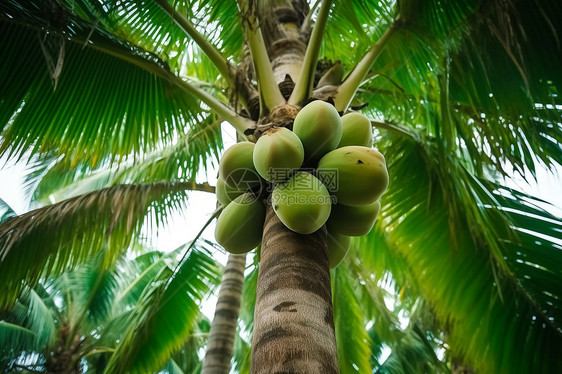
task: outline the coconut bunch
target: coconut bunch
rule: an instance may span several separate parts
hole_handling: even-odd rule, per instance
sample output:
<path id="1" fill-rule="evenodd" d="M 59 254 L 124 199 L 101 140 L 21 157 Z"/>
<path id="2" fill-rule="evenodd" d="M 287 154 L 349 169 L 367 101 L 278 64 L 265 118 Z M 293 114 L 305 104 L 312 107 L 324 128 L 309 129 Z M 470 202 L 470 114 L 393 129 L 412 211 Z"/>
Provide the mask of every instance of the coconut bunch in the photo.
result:
<path id="1" fill-rule="evenodd" d="M 215 232 L 216 240 L 229 252 L 238 254 L 247 252 L 258 246 L 261 241 L 265 215 L 265 204 L 271 204 L 280 221 L 289 229 L 300 234 L 311 234 L 326 224 L 327 228 L 328 256 L 330 267 L 335 267 L 342 261 L 349 249 L 351 236 L 363 236 L 371 230 L 380 210 L 380 198 L 387 188 L 389 179 L 384 156 L 372 147 L 371 123 L 366 116 L 356 112 L 349 113 L 341 117 L 333 105 L 322 101 L 313 101 L 301 109 L 295 118 L 292 131 L 283 127 L 273 128 L 264 133 L 255 144 L 250 142 L 241 142 L 234 145 L 225 152 L 220 162 L 216 192 L 218 201 L 225 207 L 218 219 Z"/>

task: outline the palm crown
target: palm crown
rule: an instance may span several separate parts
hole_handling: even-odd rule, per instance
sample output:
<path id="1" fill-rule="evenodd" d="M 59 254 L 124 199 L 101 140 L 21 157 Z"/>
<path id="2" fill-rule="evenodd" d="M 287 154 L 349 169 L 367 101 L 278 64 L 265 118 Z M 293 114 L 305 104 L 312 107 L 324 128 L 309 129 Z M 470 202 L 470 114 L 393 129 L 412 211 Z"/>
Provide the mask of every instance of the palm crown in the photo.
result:
<path id="1" fill-rule="evenodd" d="M 287 102 L 297 107 L 314 98 L 333 102 L 338 110 L 360 109 L 372 118 L 376 146 L 387 157 L 390 190 L 382 198 L 382 212 L 376 227 L 368 235 L 354 242 L 353 251 L 343 265 L 332 271 L 336 334 L 341 372 L 389 371 L 394 360 L 404 371 L 440 370 L 442 363 L 424 347 L 441 340 L 451 361 L 464 360 L 481 372 L 556 372 L 562 370 L 559 348 L 561 346 L 562 255 L 559 249 L 561 221 L 540 207 L 543 200 L 504 186 L 511 169 L 530 179 L 538 167 L 562 163 L 559 89 L 561 83 L 559 31 L 554 20 L 562 16 L 562 7 L 555 2 L 462 0 L 445 4 L 436 1 L 324 1 L 309 5 L 302 1 L 6 1 L 0 5 L 2 68 L 0 69 L 0 154 L 35 162 L 37 208 L 0 225 L 0 281 L 8 290 L 0 297 L 1 308 L 11 308 L 27 285 L 89 259 L 107 245 L 106 266 L 121 256 L 133 238 L 138 235 L 148 212 L 156 223 L 182 208 L 189 189 L 213 191 L 212 186 L 195 183 L 195 175 L 206 162 L 218 159 L 222 148 L 222 121 L 230 123 L 242 137 L 253 137 L 275 108 Z M 135 344 L 131 329 L 111 357 L 108 370 L 159 370 L 189 331 L 166 331 L 153 347 L 145 335 Z M 386 308 L 379 285 L 386 278 L 409 316 L 411 325 L 402 330 L 395 314 Z M 409 369 L 398 348 L 383 366 L 375 359 L 382 342 L 418 354 Z M 252 330 L 252 290 L 258 277 L 251 271 L 241 317 Z M 275 58 L 281 48 L 307 49 L 296 67 Z M 152 326 L 159 321 L 156 304 L 138 313 L 138 326 Z M 179 268 L 160 274 L 161 290 L 168 293 Z M 281 76 L 275 68 L 277 62 L 295 73 Z M 62 197 L 49 205 L 47 196 Z"/>

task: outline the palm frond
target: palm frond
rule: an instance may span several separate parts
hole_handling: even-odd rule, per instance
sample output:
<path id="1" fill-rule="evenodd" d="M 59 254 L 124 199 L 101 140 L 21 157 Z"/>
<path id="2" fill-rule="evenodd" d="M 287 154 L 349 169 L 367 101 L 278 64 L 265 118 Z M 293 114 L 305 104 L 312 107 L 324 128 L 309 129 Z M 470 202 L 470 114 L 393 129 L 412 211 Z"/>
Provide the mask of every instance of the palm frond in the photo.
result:
<path id="1" fill-rule="evenodd" d="M 244 333 L 251 335 L 253 334 L 254 315 L 255 307 L 257 283 L 259 271 L 259 252 L 261 248 L 259 246 L 253 258 L 252 264 L 248 265 L 249 270 L 245 276 L 243 285 L 241 303 L 239 314 L 239 319 L 244 323 Z"/>
<path id="2" fill-rule="evenodd" d="M 90 329 L 94 329 L 97 335 L 90 351 L 98 352 L 87 357 L 89 364 L 101 371 L 106 367 L 118 343 L 129 330 L 135 328 L 129 324 L 136 321 L 132 316 L 137 310 L 139 301 L 143 295 L 155 286 L 155 281 L 164 270 L 177 263 L 177 256 L 187 248 L 183 246 L 171 252 L 167 253 L 152 251 L 144 253 L 131 260 L 124 257 L 116 264 L 116 271 L 112 273 L 116 286 L 117 291 L 113 299 L 114 303 L 102 322 L 101 318 L 97 324 L 91 324 Z M 206 333 L 209 327 L 209 321 L 200 314 L 197 318 L 198 322 L 188 333 L 179 351 L 173 356 L 173 360 L 178 367 L 185 368 L 194 367 L 200 362 L 198 353 L 206 341 Z M 168 360 L 165 369 L 170 369 Z M 189 374 L 194 371 L 188 370 Z"/>
<path id="3" fill-rule="evenodd" d="M 116 161 L 127 155 L 146 152 L 162 141 L 170 142 L 176 134 L 184 133 L 187 124 L 197 121 L 195 114 L 201 111 L 198 101 L 169 79 L 170 73 L 164 62 L 147 52 L 127 44 L 98 27 L 73 18 L 67 19 L 68 25 L 61 31 L 46 25 L 43 14 L 29 6 L 23 10 L 11 1 L 0 8 L 0 26 L 5 36 L 0 43 L 3 62 L 0 78 L 4 83 L 0 95 L 0 127 L 3 131 L 0 150 L 20 156 L 27 150 L 40 153 L 53 152 L 95 164 L 107 157 Z M 46 57 L 55 58 L 62 67 L 59 71 L 49 71 Z"/>
<path id="4" fill-rule="evenodd" d="M 174 360 L 169 360 L 164 367 L 164 369 L 165 373 L 170 374 L 185 374 L 185 373 L 181 368 Z"/>
<path id="5" fill-rule="evenodd" d="M 406 330 L 401 338 L 385 361 L 376 369 L 375 373 L 380 374 L 406 374 L 429 373 L 445 373 L 450 372 L 443 363 L 438 360 L 432 347 L 425 341 L 426 337 L 415 326 Z"/>
<path id="6" fill-rule="evenodd" d="M 464 154 L 473 161 L 473 167 L 483 176 L 490 166 L 507 176 L 508 172 L 504 170 L 506 162 L 510 163 L 523 175 L 528 169 L 534 174 L 536 159 L 549 166 L 554 162 L 560 163 L 562 132 L 559 122 L 560 113 L 557 90 L 561 83 L 559 69 L 555 69 L 551 62 L 561 60 L 562 54 L 559 38 L 551 20 L 562 13 L 561 4 L 516 3 L 507 1 L 482 3 L 461 1 L 443 6 L 435 2 L 405 1 L 398 4 L 398 27 L 359 93 L 356 104 L 370 103 L 369 111 L 375 116 L 423 126 L 428 135 L 444 139 L 446 133 L 453 134 L 446 139 L 454 152 Z M 372 20 L 380 20 L 376 24 L 364 21 L 372 40 L 377 40 L 395 15 L 382 1 L 378 7 L 371 7 Z M 347 35 L 352 42 L 350 47 L 357 52 L 365 49 L 371 42 L 365 39 L 362 43 L 351 35 Z M 351 51 L 341 55 L 353 61 L 359 57 Z M 337 36 L 333 45 L 340 45 Z M 344 9 L 334 17 L 343 16 Z M 329 58 L 340 58 L 328 53 Z M 540 54 L 535 51 L 540 44 Z"/>
<path id="7" fill-rule="evenodd" d="M 190 19 L 197 19 L 199 27 L 205 30 L 205 34 L 211 41 L 214 45 L 220 45 L 225 55 L 231 58 L 235 61 L 240 61 L 242 57 L 242 48 L 244 41 L 240 36 L 243 30 L 241 18 L 237 16 L 239 11 L 236 2 L 225 2 L 221 0 L 204 0 L 202 1 L 190 0 L 184 2 L 184 6 L 185 12 L 191 15 Z M 180 2 L 175 3 L 180 5 Z"/>
<path id="8" fill-rule="evenodd" d="M 164 9 L 156 2 L 141 0 L 128 0 L 123 2 L 82 0 L 78 2 L 74 1 L 66 5 L 80 17 L 92 23 L 99 22 L 111 33 L 158 56 L 167 62 L 174 73 L 184 73 L 185 65 L 195 66 L 200 65 L 204 66 L 195 76 L 208 82 L 216 81 L 217 77 L 217 69 L 199 50 L 197 45 L 176 22 L 175 16 L 169 14 L 171 9 L 180 16 L 191 22 L 199 35 L 215 45 L 222 44 L 225 50 L 223 38 L 227 33 L 221 33 L 226 21 L 230 28 L 238 31 L 242 30 L 238 22 L 237 27 L 232 27 L 233 22 L 239 21 L 237 17 L 233 17 L 237 11 L 235 4 L 226 6 L 231 10 L 226 13 L 225 4 L 221 4 L 224 11 L 219 12 L 215 9 L 211 12 L 207 2 L 181 1 L 174 2 Z M 237 48 L 226 48 L 226 57 L 230 57 Z M 240 47 L 240 40 L 237 40 L 236 46 Z M 221 16 L 220 21 L 215 18 Z M 217 34 L 223 36 L 218 39 Z M 216 27 L 212 27 L 214 22 Z"/>
<path id="9" fill-rule="evenodd" d="M 356 261 L 347 261 L 349 271 L 358 282 L 355 286 L 354 292 L 362 307 L 365 323 L 372 322 L 374 331 L 377 335 L 377 341 L 381 344 L 393 345 L 401 337 L 399 320 L 397 315 L 397 311 L 391 311 L 386 304 L 386 299 L 393 299 L 389 292 L 383 289 L 382 285 L 388 286 L 387 282 L 383 282 L 383 279 L 378 280 L 369 274 L 369 271 L 361 266 L 361 259 Z"/>
<path id="10" fill-rule="evenodd" d="M 443 38 L 449 36 L 451 32 L 460 27 L 477 11 L 480 1 L 470 0 L 461 0 L 444 6 L 438 2 L 433 1 L 413 0 L 402 0 L 397 3 L 397 12 L 401 21 L 406 24 L 409 28 L 427 33 L 433 37 L 438 38 Z"/>
<path id="11" fill-rule="evenodd" d="M 130 322 L 133 311 L 133 304 L 129 309 L 120 313 L 112 313 L 105 322 L 98 327 L 100 328 L 93 331 L 95 334 L 99 334 L 96 338 L 95 343 L 95 347 L 106 347 L 102 351 L 93 355 L 95 357 L 88 357 L 88 360 L 95 361 L 96 367 L 99 367 L 101 371 L 106 366 L 109 359 L 114 352 L 117 344 L 125 332 L 130 326 L 127 324 Z"/>
<path id="12" fill-rule="evenodd" d="M 22 305 L 26 306 L 25 316 L 20 316 L 25 318 L 24 321 L 25 326 L 29 327 L 36 335 L 36 345 L 42 347 L 54 343 L 56 334 L 56 326 L 55 315 L 53 314 L 51 301 L 47 296 L 47 300 L 44 300 L 44 296 L 41 296 L 38 292 L 43 293 L 40 286 L 37 291 L 33 289 L 29 289 L 21 300 Z"/>
<path id="13" fill-rule="evenodd" d="M 333 297 L 335 333 L 338 351 L 338 360 L 341 373 L 364 373 L 372 371 L 370 363 L 371 349 L 371 343 L 370 338 L 365 328 L 367 321 L 364 311 L 354 291 L 354 284 L 352 275 L 348 268 L 344 266 L 338 266 L 334 271 L 334 275 L 332 283 L 333 287 L 332 293 Z"/>
<path id="14" fill-rule="evenodd" d="M 413 8 L 408 12 L 415 15 L 401 25 L 391 38 L 359 93 L 356 103 L 369 103 L 368 111 L 376 117 L 423 127 L 427 135 L 445 140 L 452 151 L 473 160 L 473 167 L 481 177 L 491 168 L 507 177 L 506 162 L 523 175 L 529 171 L 534 175 L 537 160 L 550 167 L 561 162 L 562 128 L 559 123 L 561 109 L 557 90 L 562 84 L 560 72 L 551 62 L 562 60 L 562 50 L 557 32 L 552 26 L 551 20 L 562 13 L 562 7 L 557 3 L 542 4 L 521 2 L 495 1 L 475 5 L 468 1 L 460 1 L 443 7 L 434 2 L 400 1 L 401 9 Z M 377 31 L 375 39 L 381 34 Z"/>
<path id="15" fill-rule="evenodd" d="M 142 185 L 121 185 L 96 191 L 66 200 L 62 202 L 32 211 L 4 222 L 0 227 L 0 281 L 7 289 L 0 298 L 0 305 L 4 306 L 14 301 L 23 285 L 22 280 L 32 285 L 43 275 L 56 274 L 91 257 L 103 245 L 107 245 L 111 252 L 106 260 L 111 263 L 129 244 L 132 236 L 140 230 L 147 213 L 155 215 L 161 223 L 170 211 L 180 208 L 186 196 L 184 183 L 156 183 Z M 32 264 L 26 259 L 34 258 Z"/>
<path id="16" fill-rule="evenodd" d="M 109 168 L 100 168 L 90 172 L 91 169 L 89 165 L 80 163 L 71 169 L 65 159 L 55 163 L 42 175 L 29 177 L 28 182 L 34 185 L 32 196 L 33 204 L 38 207 L 42 207 L 63 201 L 64 200 L 85 194 L 111 186 L 111 180 L 116 170 Z"/>
<path id="17" fill-rule="evenodd" d="M 202 366 L 203 360 L 199 353 L 203 350 L 208 339 L 208 335 L 210 330 L 211 323 L 201 312 L 194 328 L 184 342 L 180 350 L 173 355 L 171 360 L 167 362 L 173 361 L 175 370 L 179 369 L 186 373 L 196 373 L 200 372 Z"/>
<path id="18" fill-rule="evenodd" d="M 4 320 L 0 320 L 0 351 L 3 357 L 3 360 L 16 358 L 20 355 L 22 351 L 32 350 L 35 346 L 36 335 L 33 331 L 18 324 L 11 323 Z"/>
<path id="19" fill-rule="evenodd" d="M 242 332 L 244 331 L 238 326 L 237 331 L 235 336 L 233 352 L 232 368 L 235 372 L 242 373 L 249 373 L 249 371 L 251 360 L 251 342 L 244 338 Z"/>
<path id="20" fill-rule="evenodd" d="M 443 158 L 431 153 L 427 144 L 391 135 L 392 147 L 383 148 L 389 162 L 389 173 L 392 177 L 391 186 L 400 184 L 401 188 L 391 188 L 383 198 L 383 228 L 396 249 L 404 256 L 424 297 L 433 305 L 438 316 L 449 333 L 448 343 L 454 355 L 468 358 L 475 369 L 490 372 L 555 372 L 560 370 L 562 363 L 557 351 L 562 342 L 562 333 L 558 319 L 559 310 L 551 305 L 552 300 L 562 297 L 559 263 L 562 255 L 559 249 L 560 221 L 538 208 L 529 209 L 527 204 L 501 202 L 516 210 L 516 215 L 532 214 L 535 219 L 517 220 L 502 212 L 497 187 L 477 180 L 451 158 Z M 536 299 L 529 290 L 537 291 L 543 287 L 549 291 Z M 404 185 L 403 181 L 416 174 L 416 185 Z M 532 346 L 538 349 L 521 351 L 520 346 Z M 523 240 L 517 231 L 526 233 L 530 236 Z M 512 263 L 521 261 L 523 266 L 515 267 Z M 540 231 L 551 233 L 545 237 Z M 535 240 L 541 243 L 538 249 Z"/>
<path id="21" fill-rule="evenodd" d="M 559 31 L 552 27 L 552 19 L 556 19 L 562 12 L 562 7 L 556 2 L 544 3 L 500 1 L 483 4 L 473 19 L 471 33 L 458 47 L 453 56 L 454 96 L 469 105 L 468 97 L 485 112 L 505 111 L 516 119 L 516 114 L 533 112 L 536 108 L 528 103 L 553 104 L 559 100 L 553 91 L 562 84 L 562 76 L 554 61 L 558 60 L 562 54 Z M 489 99 L 489 93 L 493 93 L 493 100 Z M 477 47 L 479 54 L 473 55 Z M 484 79 L 477 79 L 479 73 Z"/>
<path id="22" fill-rule="evenodd" d="M 17 213 L 13 210 L 11 206 L 2 199 L 0 197 L 0 224 L 5 221 L 13 217 L 17 216 Z"/>
<path id="23" fill-rule="evenodd" d="M 70 13 L 84 21 L 100 27 L 116 37 L 145 50 L 164 61 L 172 72 L 179 73 L 190 49 L 184 47 L 190 43 L 190 39 L 177 25 L 174 21 L 156 2 L 139 0 L 129 0 L 120 2 L 110 1 L 93 1 L 89 0 L 73 1 L 63 0 L 64 11 Z"/>
<path id="24" fill-rule="evenodd" d="M 233 85 L 232 71 L 227 61 L 217 48 L 208 41 L 196 28 L 191 22 L 191 21 L 184 16 L 168 3 L 168 0 L 156 0 L 155 2 L 164 10 L 185 33 L 190 36 L 197 45 L 213 63 L 230 87 Z"/>
<path id="25" fill-rule="evenodd" d="M 166 261 L 170 261 L 174 256 L 177 256 L 180 250 L 185 248 L 182 246 L 169 254 L 165 255 L 160 252 L 149 252 L 137 257 L 132 261 L 128 261 L 125 263 L 121 263 L 117 266 L 125 271 L 120 272 L 119 283 L 121 284 L 120 291 L 115 300 L 114 310 L 123 312 L 134 306 L 138 301 L 144 291 L 167 264 Z"/>
<path id="26" fill-rule="evenodd" d="M 498 185 L 491 185 L 489 189 L 494 189 L 494 195 L 499 203 L 499 207 L 489 206 L 485 208 L 492 210 L 499 209 L 509 218 L 513 232 L 508 231 L 500 234 L 499 239 L 502 243 L 502 248 L 508 264 L 512 270 L 521 288 L 520 292 L 528 293 L 528 297 L 534 302 L 541 313 L 541 317 L 551 322 L 551 327 L 555 327 L 562 336 L 562 306 L 558 301 L 562 294 L 562 290 L 559 282 L 562 282 L 562 256 L 559 251 L 562 247 L 562 219 L 547 212 L 538 206 L 543 201 L 523 193 Z"/>
<path id="27" fill-rule="evenodd" d="M 0 347 L 9 347 L 9 352 L 3 352 L 3 355 L 9 355 L 13 358 L 20 356 L 23 352 L 41 351 L 47 346 L 54 343 L 56 335 L 55 316 L 53 312 L 37 292 L 32 289 L 27 289 L 10 310 L 1 312 L 2 320 L 0 323 Z"/>
<path id="28" fill-rule="evenodd" d="M 165 267 L 154 279 L 151 286 L 146 290 L 131 314 L 128 329 L 120 341 L 106 368 L 105 372 L 153 372 L 160 369 L 170 357 L 174 351 L 180 347 L 196 323 L 199 312 L 199 303 L 213 285 L 217 284 L 220 280 L 220 275 L 216 264 L 205 252 L 198 250 L 193 250 L 177 268 L 176 273 L 169 267 Z"/>
<path id="29" fill-rule="evenodd" d="M 445 372 L 444 363 L 437 359 L 434 352 L 437 348 L 430 336 L 436 332 L 442 331 L 442 327 L 436 321 L 433 313 L 427 311 L 427 304 L 420 295 L 419 290 L 404 257 L 392 245 L 383 229 L 378 227 L 364 237 L 358 238 L 355 245 L 344 263 L 359 282 L 355 282 L 355 291 L 367 320 L 372 322 L 372 326 L 367 330 L 371 340 L 371 364 L 376 372 L 422 372 Z M 391 349 L 391 353 L 384 363 L 379 360 L 384 349 Z M 404 329 L 402 325 L 405 319 L 409 320 L 409 326 Z M 392 305 L 390 310 L 387 303 Z M 382 225 L 379 220 L 377 226 Z"/>
<path id="30" fill-rule="evenodd" d="M 80 163 L 72 166 L 69 159 L 63 158 L 52 164 L 44 175 L 39 175 L 38 182 L 35 175 L 31 175 L 28 183 L 36 185 L 33 195 L 34 200 L 43 205 L 117 184 L 130 183 L 151 183 L 168 180 L 173 180 L 183 182 L 195 180 L 196 175 L 202 170 L 207 171 L 207 167 L 214 160 L 218 160 L 222 147 L 222 139 L 220 123 L 213 114 L 195 125 L 173 145 L 167 146 L 115 166 L 101 165 L 97 168 L 93 168 L 88 164 Z M 214 192 L 210 185 L 194 183 L 192 187 L 187 189 Z"/>
<path id="31" fill-rule="evenodd" d="M 390 273 L 398 289 L 404 287 L 411 279 L 409 276 L 409 269 L 404 257 L 400 256 L 396 249 L 392 247 L 393 243 L 389 240 L 388 235 L 383 230 L 373 229 L 369 234 L 358 238 L 354 238 L 353 250 L 349 254 L 350 257 L 348 261 L 349 265 L 357 268 L 357 273 L 363 272 L 375 281 L 383 280 L 388 273 Z M 380 226 L 382 217 L 380 217 L 374 225 Z"/>
<path id="32" fill-rule="evenodd" d="M 326 34 L 324 37 L 324 42 L 323 57 L 334 60 L 341 60 L 349 73 L 355 63 L 360 60 L 365 52 L 393 21 L 395 17 L 395 7 L 392 1 L 380 1 L 362 0 L 358 1 L 347 0 L 335 2 L 331 15 L 326 27 Z M 346 43 L 341 43 L 342 38 L 346 40 Z"/>
<path id="33" fill-rule="evenodd" d="M 498 163 L 508 161 L 524 176 L 527 168 L 534 176 L 535 158 L 548 166 L 562 162 L 562 129 L 560 125 L 561 103 L 557 91 L 562 85 L 562 75 L 552 62 L 562 59 L 562 47 L 559 42 L 559 32 L 552 30 L 550 20 L 562 16 L 562 6 L 558 3 L 498 2 L 482 6 L 485 14 L 474 20 L 474 29 L 470 36 L 452 56 L 450 97 L 457 104 L 457 112 L 462 112 L 474 123 L 469 131 L 467 124 L 460 121 L 455 124 L 465 143 L 473 143 L 473 147 L 484 144 L 490 151 L 490 157 Z M 475 127 L 478 135 L 473 134 Z"/>
<path id="34" fill-rule="evenodd" d="M 55 278 L 53 282 L 53 288 L 58 289 L 62 288 L 61 293 L 71 295 L 69 301 L 76 305 L 70 308 L 76 313 L 70 316 L 69 322 L 72 328 L 82 330 L 97 326 L 106 321 L 111 314 L 115 300 L 118 288 L 117 277 L 114 271 L 108 268 L 107 256 L 112 253 L 106 248 L 102 248 L 100 252 L 88 263 L 66 273 L 64 278 L 59 279 Z"/>
<path id="35" fill-rule="evenodd" d="M 136 164 L 119 172 L 114 179 L 114 183 L 144 183 L 155 181 L 177 179 L 184 181 L 192 181 L 202 168 L 207 172 L 207 166 L 213 162 L 218 168 L 218 162 L 222 148 L 222 137 L 220 124 L 221 120 L 211 115 L 193 128 L 174 145 L 148 155 Z"/>

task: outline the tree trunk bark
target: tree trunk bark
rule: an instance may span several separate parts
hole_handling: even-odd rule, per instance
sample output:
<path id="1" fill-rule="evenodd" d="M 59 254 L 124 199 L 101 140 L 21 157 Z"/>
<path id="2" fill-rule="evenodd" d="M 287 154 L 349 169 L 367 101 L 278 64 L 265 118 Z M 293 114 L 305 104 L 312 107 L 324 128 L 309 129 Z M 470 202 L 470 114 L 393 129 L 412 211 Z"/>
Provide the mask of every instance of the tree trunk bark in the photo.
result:
<path id="1" fill-rule="evenodd" d="M 219 292 L 214 317 L 212 322 L 205 356 L 202 368 L 202 374 L 228 374 L 230 370 L 232 356 L 240 305 L 243 284 L 246 259 L 246 254 L 238 255 L 230 254 L 225 267 Z"/>
<path id="2" fill-rule="evenodd" d="M 465 365 L 460 361 L 453 359 L 451 365 L 451 373 L 454 374 L 474 374 L 474 372 L 471 367 Z"/>
<path id="3" fill-rule="evenodd" d="M 46 374 L 79 374 L 81 371 L 81 367 L 80 363 L 82 355 L 81 348 L 83 342 L 79 334 L 74 334 L 68 346 L 67 344 L 70 334 L 71 328 L 69 324 L 63 323 L 58 332 L 58 338 L 54 348 L 46 354 L 45 371 Z"/>
<path id="4" fill-rule="evenodd" d="M 263 237 L 257 289 L 252 346 L 251 373 L 258 374 L 290 373 L 323 374 L 339 373 L 334 328 L 329 267 L 326 251 L 326 232 L 325 227 L 310 235 L 297 234 L 286 228 L 273 211 L 272 207 L 268 205 Z"/>

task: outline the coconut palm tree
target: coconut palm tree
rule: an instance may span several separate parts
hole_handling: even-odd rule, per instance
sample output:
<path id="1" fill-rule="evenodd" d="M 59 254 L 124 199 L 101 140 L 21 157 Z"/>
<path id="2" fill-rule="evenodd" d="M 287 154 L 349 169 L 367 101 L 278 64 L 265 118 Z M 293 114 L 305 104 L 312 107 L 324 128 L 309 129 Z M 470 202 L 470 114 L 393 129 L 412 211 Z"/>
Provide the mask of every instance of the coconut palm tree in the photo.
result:
<path id="1" fill-rule="evenodd" d="M 7 372 L 26 370 L 56 373 L 102 372 L 118 342 L 127 332 L 138 328 L 138 310 L 146 310 L 147 306 L 143 304 L 143 295 L 153 293 L 158 286 L 159 279 L 166 270 L 167 263 L 175 263 L 179 250 L 170 253 L 146 252 L 133 259 L 121 259 L 114 270 L 108 269 L 104 262 L 107 251 L 100 252 L 90 264 L 82 265 L 71 271 L 65 272 L 53 278 L 41 280 L 33 289 L 29 288 L 24 291 L 12 309 L 2 314 L 0 337 L 2 344 L 2 371 Z M 197 330 L 199 316 L 197 299 L 205 296 L 206 292 L 218 282 L 218 268 L 204 247 L 193 251 L 180 267 L 186 272 L 199 275 L 182 279 L 186 283 L 173 282 L 169 289 L 179 295 L 188 291 L 190 305 L 184 305 L 184 313 L 180 314 L 172 310 L 178 306 L 171 303 L 172 309 L 163 302 L 159 311 L 160 318 L 182 317 L 182 323 L 190 329 L 190 336 Z M 168 365 L 177 365 L 172 358 Z M 201 338 L 193 341 L 201 343 Z"/>
<path id="2" fill-rule="evenodd" d="M 215 313 L 210 329 L 206 353 L 202 368 L 202 374 L 221 373 L 226 373 L 230 372 L 232 358 L 237 329 L 239 312 L 243 286 L 246 258 L 246 254 L 230 254 L 224 269 L 221 285 L 217 298 Z"/>
<path id="3" fill-rule="evenodd" d="M 93 191 L 12 219 L 0 226 L 0 282 L 8 291 L 0 296 L 0 306 L 12 306 L 25 285 L 90 259 L 103 243 L 109 242 L 108 264 L 114 261 L 140 231 L 147 211 L 159 222 L 185 197 L 203 160 L 216 158 L 221 147 L 221 121 L 227 121 L 241 136 L 253 140 L 271 126 L 290 126 L 298 110 L 313 98 L 330 102 L 341 112 L 361 110 L 372 118 L 377 148 L 385 155 L 391 180 L 376 228 L 357 242 L 343 267 L 330 274 L 325 250 L 326 230 L 305 237 L 285 228 L 270 209 L 265 224 L 257 276 L 252 348 L 252 372 L 370 372 L 374 342 L 364 327 L 376 314 L 375 329 L 380 337 L 386 314 L 389 327 L 392 318 L 382 307 L 376 289 L 380 280 L 391 275 L 395 289 L 406 303 L 421 295 L 435 315 L 449 356 L 483 372 L 559 372 L 562 368 L 558 347 L 562 344 L 560 304 L 561 291 L 560 219 L 544 210 L 541 200 L 507 187 L 506 180 L 515 172 L 532 179 L 539 165 L 552 168 L 562 162 L 559 96 L 561 52 L 557 22 L 562 12 L 558 2 L 464 0 L 446 4 L 436 1 L 279 1 L 131 1 L 7 0 L 0 7 L 3 36 L 0 101 L 1 154 L 16 158 L 31 154 L 57 160 L 47 174 L 72 180 L 105 171 L 113 186 Z M 185 328 L 151 335 L 128 332 L 115 349 L 106 370 L 147 372 L 160 369 L 185 338 Z M 424 334 L 390 338 L 418 348 Z M 146 305 L 157 305 L 162 291 L 146 295 Z M 340 331 L 350 319 L 357 335 Z M 348 309 L 347 321 L 333 312 Z M 348 294 L 348 302 L 336 301 L 343 291 Z M 361 302 L 374 304 L 362 311 Z M 352 281 L 361 276 L 360 287 Z"/>

